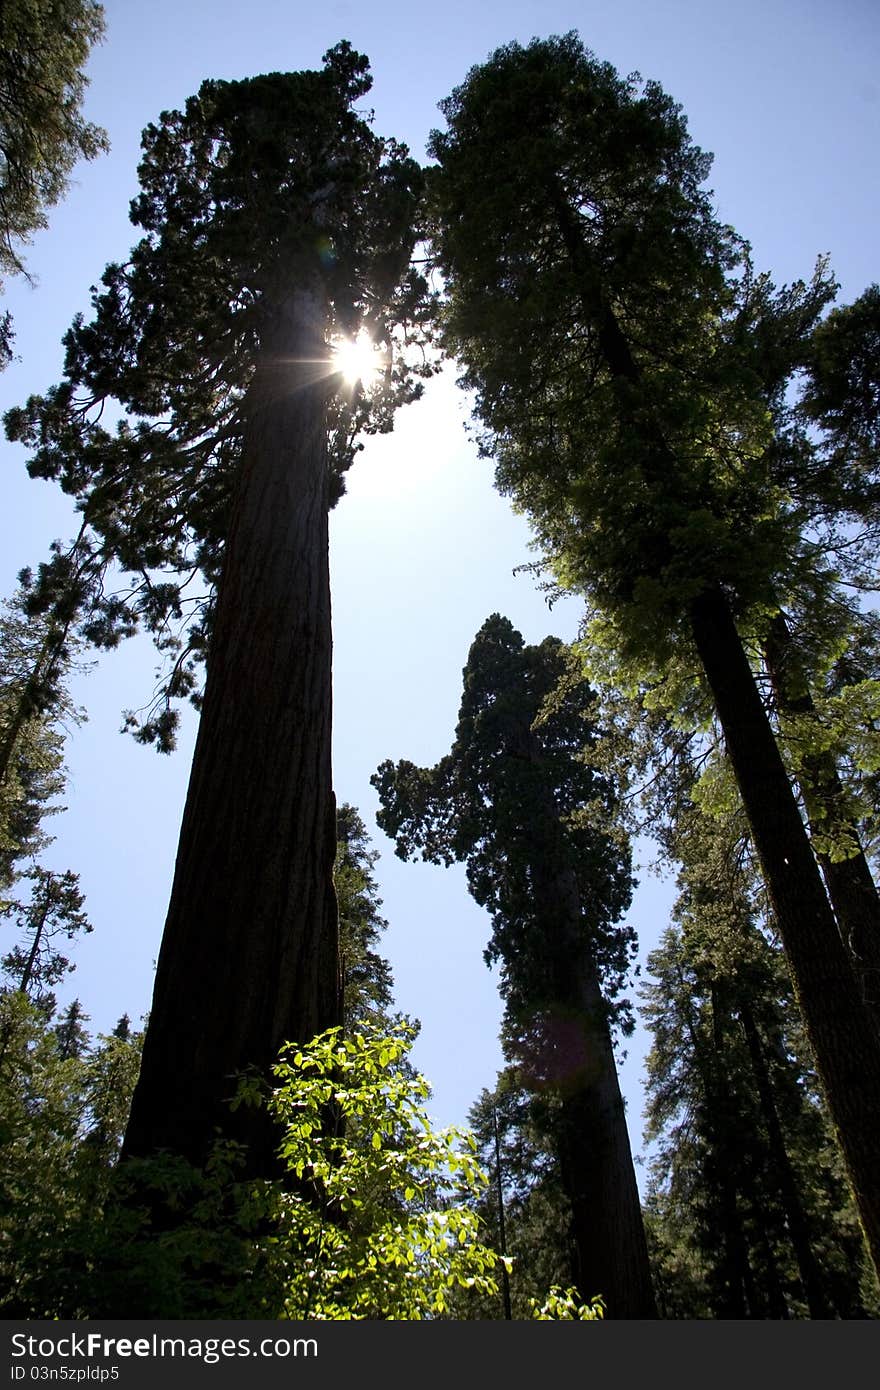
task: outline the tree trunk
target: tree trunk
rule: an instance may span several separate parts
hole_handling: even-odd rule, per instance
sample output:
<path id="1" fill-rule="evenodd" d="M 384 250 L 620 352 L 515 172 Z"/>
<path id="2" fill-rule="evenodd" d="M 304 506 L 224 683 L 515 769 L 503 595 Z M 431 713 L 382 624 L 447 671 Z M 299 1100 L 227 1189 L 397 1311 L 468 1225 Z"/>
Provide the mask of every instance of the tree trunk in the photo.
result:
<path id="1" fill-rule="evenodd" d="M 875 1267 L 880 1271 L 880 1062 L 880 1044 L 844 948 L 778 748 L 723 591 L 714 585 L 691 602 L 691 630 L 713 697 L 787 955 L 794 984 Z M 594 324 L 605 364 L 613 380 L 638 384 L 642 373 L 613 309 L 602 289 L 602 280 L 559 179 L 548 177 L 548 198 L 579 285 L 586 320 Z M 676 460 L 662 434 L 648 421 L 620 420 L 649 445 L 644 461 L 654 486 L 668 486 L 676 477 Z M 668 561 L 668 538 L 657 534 L 651 572 L 658 573 Z"/>
<path id="2" fill-rule="evenodd" d="M 706 1105 L 706 1135 L 710 1146 L 707 1170 L 719 1216 L 722 1257 L 714 1265 L 712 1278 L 716 1316 L 722 1319 L 763 1318 L 767 1300 L 757 1284 L 742 1219 L 743 1159 L 739 1108 L 729 1078 L 729 1060 L 724 1038 L 725 1014 L 717 981 L 710 988 L 711 1014 L 711 1050 L 707 1052 L 695 1030 L 691 1028 Z"/>
<path id="3" fill-rule="evenodd" d="M 553 928 L 542 935 L 558 943 L 552 970 L 555 988 L 543 1021 L 543 1055 L 562 1066 L 551 1082 L 560 1104 L 558 1139 L 562 1184 L 571 1207 L 577 1288 L 585 1301 L 601 1294 L 609 1319 L 645 1319 L 657 1317 L 642 1214 L 605 1004 L 592 958 L 583 941 L 580 894 L 575 871 L 566 868 L 548 875 L 537 867 L 534 874 L 536 907 Z"/>
<path id="4" fill-rule="evenodd" d="M 786 1147 L 767 1060 L 755 1020 L 747 999 L 738 1000 L 737 1011 L 747 1044 L 761 1109 L 768 1136 L 772 1167 L 811 1319 L 827 1319 L 833 1317 L 833 1311 L 827 1298 L 819 1267 L 813 1255 L 806 1215 L 801 1201 L 796 1177 Z"/>
<path id="5" fill-rule="evenodd" d="M 794 986 L 875 1267 L 880 1271 L 880 1043 L 839 933 L 784 766 L 726 598 L 720 589 L 707 590 L 692 602 L 692 634 L 710 686 L 791 971 Z"/>
<path id="6" fill-rule="evenodd" d="M 536 1060 L 559 1104 L 559 1123 L 555 1133 L 563 1189 L 570 1205 L 576 1285 L 585 1302 L 601 1295 L 609 1319 L 654 1319 L 657 1315 L 640 1201 L 614 1055 L 606 1003 L 601 991 L 597 966 L 585 935 L 581 889 L 575 869 L 571 866 L 556 801 L 543 769 L 543 755 L 530 719 L 517 723 L 508 734 L 508 754 L 526 759 L 540 774 L 531 801 L 527 852 L 531 869 L 534 908 L 547 958 L 544 964 L 548 998 L 539 1002 L 534 1017 Z"/>
<path id="7" fill-rule="evenodd" d="M 496 1107 L 493 1105 L 492 1113 L 495 1156 L 496 1188 L 498 1207 L 498 1224 L 499 1252 L 502 1257 L 507 1256 L 503 1176 L 502 1169 L 500 1137 Z M 506 1263 L 502 1259 L 501 1268 L 502 1297 L 505 1320 L 512 1320 L 512 1310 L 509 1275 Z"/>
<path id="8" fill-rule="evenodd" d="M 51 902 L 51 893 L 48 885 L 44 884 L 44 899 L 39 917 L 34 926 L 34 935 L 31 947 L 18 987 L 19 992 L 26 995 L 36 962 Z"/>
<path id="9" fill-rule="evenodd" d="M 855 847 L 854 853 L 836 862 L 823 852 L 816 854 L 844 942 L 852 957 L 861 982 L 863 996 L 880 1026 L 880 897 L 861 845 L 857 827 L 846 813 L 844 791 L 833 755 L 828 750 L 806 755 L 802 760 L 798 780 L 811 830 L 838 832 Z M 811 714 L 816 710 L 784 616 L 780 612 L 774 616 L 764 647 L 765 662 L 781 714 Z"/>
<path id="10" fill-rule="evenodd" d="M 65 666 L 69 663 L 66 647 L 74 622 L 81 613 L 83 595 L 89 586 L 86 577 L 95 558 L 86 543 L 88 523 L 86 518 L 66 558 L 81 556 L 68 583 L 63 602 L 57 598 L 53 604 L 50 630 L 36 654 L 29 674 L 21 687 L 14 707 L 6 712 L 9 722 L 0 735 L 0 784 L 7 780 L 19 736 L 28 723 L 45 715 L 58 695 L 57 684 Z"/>
<path id="11" fill-rule="evenodd" d="M 304 1042 L 340 1019 L 337 913 L 331 873 L 337 844 L 331 779 L 331 626 L 328 552 L 327 379 L 317 364 L 328 355 L 323 339 L 324 307 L 319 293 L 299 289 L 280 297 L 249 394 L 244 457 L 235 495 L 208 661 L 206 686 L 141 1071 L 124 1145 L 124 1155 L 145 1155 L 164 1148 L 200 1164 L 211 1146 L 216 1128 L 248 1145 L 248 1173 L 259 1176 L 274 1172 L 276 1140 L 261 1109 L 243 1106 L 231 1115 L 227 1103 L 236 1091 L 236 1074 L 249 1067 L 265 1077 L 285 1040 Z"/>

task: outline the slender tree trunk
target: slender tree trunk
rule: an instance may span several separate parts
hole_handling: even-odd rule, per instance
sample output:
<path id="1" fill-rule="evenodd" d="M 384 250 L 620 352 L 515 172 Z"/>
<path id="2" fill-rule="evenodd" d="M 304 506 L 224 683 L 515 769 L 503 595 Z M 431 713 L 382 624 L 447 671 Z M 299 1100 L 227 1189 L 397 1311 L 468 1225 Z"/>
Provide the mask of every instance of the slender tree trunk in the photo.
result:
<path id="1" fill-rule="evenodd" d="M 711 1162 L 708 1169 L 720 1219 L 722 1257 L 712 1262 L 716 1315 L 723 1320 L 761 1317 L 761 1300 L 752 1268 L 742 1219 L 739 1189 L 742 1177 L 741 1146 L 733 1111 L 733 1096 L 728 1077 L 729 1069 L 724 1040 L 724 1019 L 717 982 L 711 984 L 711 1048 L 703 1043 L 688 1012 L 689 1027 L 706 1104 L 706 1136 L 710 1144 Z"/>
<path id="2" fill-rule="evenodd" d="M 86 590 L 103 568 L 86 544 L 88 522 L 86 518 L 66 558 L 80 557 L 69 580 L 64 602 L 55 601 L 51 628 L 34 659 L 30 672 L 20 689 L 17 701 L 7 716 L 9 721 L 0 734 L 0 784 L 7 779 L 19 736 L 29 721 L 45 714 L 57 696 L 57 682 L 67 662 L 66 645 L 75 620 L 80 616 Z M 86 577 L 93 566 L 91 581 Z"/>
<path id="3" fill-rule="evenodd" d="M 331 783 L 331 630 L 328 549 L 327 384 L 315 364 L 328 354 L 323 341 L 324 308 L 319 293 L 300 289 L 279 298 L 249 395 L 244 457 L 233 506 L 209 656 L 206 686 L 141 1071 L 123 1149 L 124 1155 L 146 1155 L 162 1147 L 201 1163 L 217 1128 L 248 1145 L 248 1172 L 272 1173 L 276 1140 L 261 1110 L 243 1106 L 231 1115 L 227 1103 L 236 1090 L 236 1074 L 253 1067 L 265 1077 L 285 1040 L 306 1041 L 341 1017 L 337 917 L 332 872 L 336 846 L 335 809 Z"/>
<path id="4" fill-rule="evenodd" d="M 26 995 L 37 959 L 50 906 L 51 896 L 48 886 L 44 885 L 44 899 L 39 918 L 34 927 L 34 936 L 28 958 L 23 970 L 18 987 L 19 992 Z"/>
<path id="5" fill-rule="evenodd" d="M 707 1077 L 711 1099 L 709 1114 L 713 1121 L 708 1128 L 713 1140 L 718 1182 L 723 1194 L 723 1209 L 727 1214 L 725 1224 L 730 1228 L 737 1290 L 744 1293 L 749 1316 L 758 1319 L 788 1319 L 789 1313 L 767 1225 L 766 1204 L 761 1201 L 753 1176 L 751 1145 L 743 1136 L 743 1113 L 734 1088 L 730 1083 L 730 1056 L 724 1030 L 733 1022 L 727 989 L 716 979 L 710 986 L 713 1054 Z M 750 1241 L 742 1212 L 750 1212 L 753 1237 Z M 721 1312 L 722 1317 L 743 1316 L 736 1312 Z M 763 1271 L 757 1259 L 756 1251 L 763 1257 Z"/>
<path id="6" fill-rule="evenodd" d="M 762 1114 L 767 1131 L 773 1170 L 811 1319 L 827 1319 L 833 1317 L 833 1311 L 828 1301 L 820 1271 L 813 1254 L 807 1220 L 799 1194 L 797 1181 L 786 1147 L 764 1048 L 750 1006 L 744 998 L 738 1002 L 737 1010 L 750 1057 Z"/>
<path id="7" fill-rule="evenodd" d="M 710 589 L 694 600 L 691 609 L 692 632 L 713 696 L 790 967 L 792 978 L 873 1261 L 880 1271 L 880 1044 L 843 943 L 768 719 L 726 598 L 720 589 Z"/>
<path id="8" fill-rule="evenodd" d="M 709 1257 L 708 1287 L 713 1310 L 718 1318 L 746 1319 L 750 1312 L 747 1296 L 751 1278 L 737 1206 L 732 1167 L 726 1161 L 726 1147 L 722 1137 L 723 1127 L 718 1101 L 722 1093 L 716 1079 L 718 1040 L 718 1021 L 713 992 L 711 1022 L 711 1046 L 704 1040 L 695 1018 L 690 986 L 684 977 L 679 963 L 675 967 L 678 990 L 676 1006 L 683 1019 L 702 1096 L 702 1107 L 705 1115 L 704 1134 L 710 1152 L 701 1160 L 706 1183 L 712 1202 L 712 1218 L 717 1213 L 718 1236 Z M 704 1217 L 703 1228 L 708 1224 Z"/>
<path id="9" fill-rule="evenodd" d="M 496 1186 L 498 1210 L 499 1253 L 503 1256 L 507 1255 L 503 1181 L 500 1136 L 496 1108 L 492 1110 L 496 1174 Z M 506 1263 L 502 1262 L 501 1271 L 503 1308 L 505 1320 L 512 1320 L 512 1312 L 509 1275 Z"/>
<path id="10" fill-rule="evenodd" d="M 811 830 L 830 833 L 840 832 L 843 838 L 854 847 L 854 852 L 842 860 L 835 860 L 818 850 L 816 854 L 845 944 L 851 954 L 861 981 L 863 995 L 880 1027 L 880 897 L 859 839 L 858 828 L 846 813 L 844 791 L 833 755 L 827 750 L 803 756 L 798 778 Z M 813 714 L 816 709 L 783 613 L 779 612 L 773 619 L 764 648 L 765 662 L 781 714 Z"/>
<path id="11" fill-rule="evenodd" d="M 752 1318 L 787 1319 L 789 1314 L 767 1225 L 766 1204 L 761 1202 L 754 1179 L 748 1141 L 744 1146 L 742 1134 L 743 1116 L 734 1091 L 729 1084 L 729 1051 L 724 1039 L 725 1025 L 733 1022 L 726 991 L 716 980 L 711 986 L 714 1058 L 712 1073 L 714 1088 L 713 1109 L 719 1119 L 718 1133 L 723 1139 L 718 1149 L 719 1169 L 724 1170 L 733 1189 L 737 1223 L 738 1247 L 744 1287 Z M 751 1213 L 754 1238 L 750 1241 L 740 1212 L 744 1208 Z M 763 1278 L 759 1278 L 760 1267 L 755 1257 L 756 1250 L 763 1258 Z"/>

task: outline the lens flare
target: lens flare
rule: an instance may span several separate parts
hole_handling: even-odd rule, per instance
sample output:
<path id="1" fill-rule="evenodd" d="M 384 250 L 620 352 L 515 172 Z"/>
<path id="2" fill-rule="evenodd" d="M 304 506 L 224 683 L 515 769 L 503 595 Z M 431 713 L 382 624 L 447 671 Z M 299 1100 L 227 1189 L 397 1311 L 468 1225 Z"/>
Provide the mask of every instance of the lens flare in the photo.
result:
<path id="1" fill-rule="evenodd" d="M 381 352 L 377 349 L 366 332 L 362 331 L 353 339 L 343 339 L 334 344 L 332 351 L 332 363 L 334 371 L 341 373 L 346 384 L 353 386 L 359 383 L 366 389 L 373 385 L 381 373 L 383 364 Z"/>

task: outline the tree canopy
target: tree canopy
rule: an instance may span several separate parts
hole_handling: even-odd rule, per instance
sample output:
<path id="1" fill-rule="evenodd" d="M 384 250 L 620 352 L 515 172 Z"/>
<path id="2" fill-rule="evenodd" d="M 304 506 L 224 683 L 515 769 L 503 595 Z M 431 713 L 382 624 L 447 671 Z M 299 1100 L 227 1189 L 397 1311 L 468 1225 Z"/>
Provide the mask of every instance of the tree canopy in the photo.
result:
<path id="1" fill-rule="evenodd" d="M 475 393 L 485 452 L 495 458 L 498 484 L 528 516 L 558 585 L 585 596 L 589 668 L 633 689 L 640 680 L 675 692 L 698 681 L 707 694 L 703 718 L 717 712 L 875 1261 L 880 1267 L 880 1188 L 876 1136 L 880 1129 L 880 1047 L 874 1023 L 830 905 L 777 741 L 749 663 L 746 640 L 796 594 L 820 588 L 830 564 L 808 529 L 819 514 L 809 485 L 800 496 L 792 483 L 801 457 L 773 411 L 786 382 L 809 358 L 811 334 L 835 287 L 822 263 L 811 281 L 779 292 L 752 270 L 746 244 L 717 219 L 704 186 L 710 161 L 691 140 L 681 111 L 656 83 L 620 77 L 571 35 L 497 49 L 442 105 L 448 128 L 432 137 L 432 241 L 446 287 L 442 332 Z"/>
<path id="2" fill-rule="evenodd" d="M 397 141 L 381 139 L 352 107 L 371 87 L 367 59 L 343 42 L 327 54 L 322 71 L 272 74 L 236 82 L 206 81 L 182 111 L 167 112 L 144 132 L 139 195 L 131 206 L 132 221 L 145 232 L 126 263 L 109 265 L 93 295 L 93 318 L 79 316 L 66 336 L 65 379 L 47 393 L 6 414 L 7 434 L 31 448 L 30 473 L 57 481 L 84 515 L 76 576 L 88 639 L 111 646 L 142 622 L 168 659 L 168 678 L 148 719 L 131 719 L 141 738 L 170 749 L 176 725 L 175 698 L 200 695 L 201 675 L 249 412 L 249 394 L 258 360 L 274 362 L 272 393 L 293 389 L 294 381 L 320 384 L 326 399 L 330 475 L 326 504 L 339 497 L 363 431 L 391 429 L 394 407 L 420 393 L 404 343 L 426 314 L 424 281 L 409 268 L 422 171 Z M 369 335 L 383 368 L 367 394 L 359 385 L 343 387 L 332 357 L 333 341 L 362 329 Z M 315 294 L 310 333 L 297 349 L 282 342 L 292 297 Z M 132 576 L 129 591 L 105 597 L 100 583 L 110 563 Z M 45 603 L 58 601 L 52 583 L 45 584 Z"/>
<path id="3" fill-rule="evenodd" d="M 597 735 L 593 692 L 557 638 L 528 647 L 509 621 L 495 613 L 483 625 L 471 646 L 465 671 L 454 748 L 433 768 L 421 769 L 408 762 L 384 763 L 372 779 L 382 802 L 378 823 L 395 838 L 401 858 L 416 852 L 434 862 L 465 861 L 470 892 L 489 912 L 493 927 L 485 959 L 501 963 L 500 987 L 505 1006 L 501 1043 L 523 1089 L 533 1095 L 536 1127 L 558 1164 L 570 1218 L 574 1281 L 585 1300 L 600 1292 L 611 1317 L 652 1317 L 654 1308 L 628 1135 L 612 1051 L 612 1019 L 630 1027 L 626 1003 L 619 997 L 631 963 L 634 933 L 619 921 L 631 900 L 632 880 L 629 846 L 614 830 L 614 787 L 590 765 L 588 750 Z"/>

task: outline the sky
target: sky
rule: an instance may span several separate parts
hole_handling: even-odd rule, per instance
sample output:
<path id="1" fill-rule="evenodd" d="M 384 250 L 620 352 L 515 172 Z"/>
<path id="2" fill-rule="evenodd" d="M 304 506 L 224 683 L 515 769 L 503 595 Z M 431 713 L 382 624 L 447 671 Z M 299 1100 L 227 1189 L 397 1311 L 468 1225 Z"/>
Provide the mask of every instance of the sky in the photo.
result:
<path id="1" fill-rule="evenodd" d="M 141 129 L 164 109 L 180 106 L 205 78 L 245 78 L 262 72 L 320 67 L 323 53 L 344 37 L 371 59 L 376 131 L 405 141 L 420 160 L 431 128 L 443 125 L 437 104 L 499 45 L 576 30 L 598 58 L 657 81 L 683 106 L 695 142 L 716 156 L 710 181 L 719 215 L 750 240 L 756 265 L 781 284 L 810 275 L 817 255 L 828 252 L 845 303 L 878 277 L 876 254 L 880 201 L 880 9 L 870 0 L 624 0 L 573 3 L 446 0 L 440 11 L 394 1 L 303 3 L 299 0 L 106 0 L 107 35 L 90 60 L 86 115 L 108 129 L 111 153 L 76 169 L 72 187 L 26 255 L 34 283 L 10 282 L 3 302 L 15 318 L 17 359 L 0 377 L 0 411 L 60 379 L 63 333 L 109 261 L 123 259 L 136 236 L 126 213 L 134 195 Z M 402 864 L 374 821 L 377 801 L 368 779 L 385 757 L 434 764 L 451 746 L 469 644 L 487 616 L 500 611 L 533 643 L 551 632 L 567 641 L 576 636 L 581 609 L 574 599 L 549 607 L 529 575 L 514 572 L 531 559 L 528 526 L 492 488 L 492 470 L 467 435 L 468 403 L 449 368 L 418 403 L 401 411 L 393 435 L 370 441 L 348 477 L 348 493 L 330 519 L 334 623 L 334 776 L 337 799 L 357 805 L 381 855 L 376 871 L 388 926 L 382 947 L 394 970 L 396 1006 L 422 1022 L 413 1059 L 435 1088 L 429 1110 L 441 1125 L 466 1123 L 467 1110 L 501 1066 L 497 982 L 481 960 L 490 923 L 467 895 L 463 869 Z M 123 710 L 148 703 L 157 661 L 148 639 L 134 639 L 77 677 L 73 694 L 89 716 L 69 737 L 67 812 L 53 821 L 48 863 L 79 871 L 95 931 L 76 948 L 77 966 L 63 997 L 79 994 L 95 1030 L 109 1030 L 124 1011 L 136 1021 L 146 1012 L 169 892 L 196 720 L 187 714 L 177 752 L 165 759 L 119 732 Z M 43 559 L 52 540 L 74 534 L 72 509 L 53 485 L 28 479 L 23 449 L 2 441 L 0 445 L 0 596 L 12 595 L 18 571 Z M 650 872 L 651 844 L 637 845 L 640 885 L 627 918 L 638 930 L 642 961 L 666 926 L 675 886 Z M 621 1070 L 633 1150 L 641 1153 L 643 1036 L 637 1032 Z"/>

